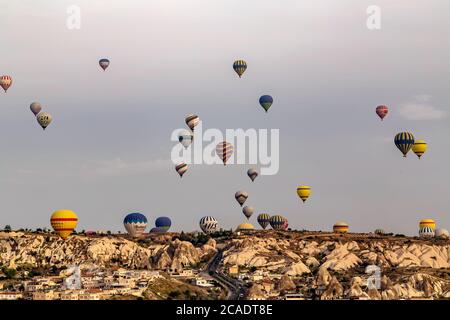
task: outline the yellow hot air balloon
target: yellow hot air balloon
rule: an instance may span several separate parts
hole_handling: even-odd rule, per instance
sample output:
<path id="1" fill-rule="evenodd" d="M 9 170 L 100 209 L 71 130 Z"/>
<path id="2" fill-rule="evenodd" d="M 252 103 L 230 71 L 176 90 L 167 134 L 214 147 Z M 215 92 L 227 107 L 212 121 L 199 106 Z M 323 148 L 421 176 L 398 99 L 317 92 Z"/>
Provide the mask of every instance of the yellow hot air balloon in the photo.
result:
<path id="1" fill-rule="evenodd" d="M 345 222 L 337 222 L 333 227 L 333 232 L 336 233 L 347 233 L 349 231 L 349 227 L 347 223 Z"/>
<path id="2" fill-rule="evenodd" d="M 432 219 L 422 219 L 419 224 L 420 229 L 424 228 L 425 227 L 429 227 L 434 230 L 436 229 L 436 222 Z"/>
<path id="3" fill-rule="evenodd" d="M 426 152 L 427 148 L 427 143 L 423 140 L 416 140 L 413 146 L 412 145 L 412 150 L 418 157 L 420 159 L 422 155 Z"/>
<path id="4" fill-rule="evenodd" d="M 297 193 L 298 195 L 303 201 L 304 202 L 308 199 L 311 193 L 311 187 L 307 186 L 301 186 L 297 187 Z"/>
<path id="5" fill-rule="evenodd" d="M 62 210 L 58 210 L 53 213 L 50 220 L 52 226 L 56 233 L 64 239 L 70 236 L 70 235 L 77 225 L 78 220 L 77 216 L 74 211 L 64 209 Z"/>

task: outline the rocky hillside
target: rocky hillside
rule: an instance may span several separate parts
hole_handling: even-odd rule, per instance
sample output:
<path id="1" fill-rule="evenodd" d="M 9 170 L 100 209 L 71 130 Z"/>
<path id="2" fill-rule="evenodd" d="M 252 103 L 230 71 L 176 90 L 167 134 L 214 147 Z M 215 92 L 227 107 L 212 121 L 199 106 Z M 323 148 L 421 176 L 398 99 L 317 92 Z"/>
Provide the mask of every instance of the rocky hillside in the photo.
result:
<path id="1" fill-rule="evenodd" d="M 107 237 L 95 238 L 76 236 L 63 240 L 55 236 L 28 234 L 18 232 L 0 233 L 0 264 L 13 269 L 24 265 L 45 268 L 53 266 L 59 267 L 77 264 L 82 268 L 118 266 L 131 269 L 165 269 L 169 268 L 181 270 L 185 267 L 195 266 L 203 260 L 206 260 L 216 252 L 215 242 L 212 238 L 208 243 L 200 247 L 194 247 L 190 242 L 180 241 L 167 241 L 163 244 L 141 244 L 122 238 Z"/>

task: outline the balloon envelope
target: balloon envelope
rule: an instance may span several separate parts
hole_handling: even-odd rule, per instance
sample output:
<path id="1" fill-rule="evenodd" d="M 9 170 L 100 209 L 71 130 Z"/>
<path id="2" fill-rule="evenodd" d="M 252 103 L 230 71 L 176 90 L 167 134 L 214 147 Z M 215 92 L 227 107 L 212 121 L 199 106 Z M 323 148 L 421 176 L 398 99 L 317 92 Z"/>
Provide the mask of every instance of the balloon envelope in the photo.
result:
<path id="1" fill-rule="evenodd" d="M 30 109 L 35 116 L 40 112 L 41 112 L 42 108 L 41 104 L 38 102 L 33 102 L 32 104 L 31 102 Z"/>
<path id="2" fill-rule="evenodd" d="M 247 174 L 252 181 L 253 182 L 255 180 L 258 175 L 258 173 L 256 169 L 252 168 L 250 168 L 247 172 Z"/>
<path id="3" fill-rule="evenodd" d="M 307 186 L 301 186 L 297 187 L 297 193 L 298 195 L 302 200 L 304 202 L 308 199 L 311 193 L 311 187 Z"/>
<path id="4" fill-rule="evenodd" d="M 270 217 L 270 223 L 271 227 L 275 230 L 283 230 L 285 226 L 285 220 L 286 220 L 283 216 L 277 215 Z"/>
<path id="5" fill-rule="evenodd" d="M 382 121 L 385 118 L 389 111 L 387 106 L 381 105 L 376 108 L 376 112 L 377 114 L 381 119 Z"/>
<path id="6" fill-rule="evenodd" d="M 418 156 L 419 160 L 423 154 L 427 151 L 427 143 L 423 140 L 415 140 L 415 141 L 412 147 L 412 151 Z"/>
<path id="7" fill-rule="evenodd" d="M 44 130 L 49 126 L 52 121 L 52 116 L 49 114 L 45 112 L 40 112 L 37 116 L 37 121 Z"/>
<path id="8" fill-rule="evenodd" d="M 260 104 L 264 109 L 267 113 L 269 109 L 273 103 L 273 98 L 269 95 L 264 95 L 260 97 L 259 102 Z"/>
<path id="9" fill-rule="evenodd" d="M 233 68 L 234 70 L 238 75 L 240 79 L 241 77 L 246 70 L 247 68 L 247 63 L 243 60 L 237 60 L 233 63 Z"/>
<path id="10" fill-rule="evenodd" d="M 171 225 L 171 219 L 167 217 L 158 217 L 155 222 L 155 226 L 165 231 L 165 232 L 168 231 Z"/>
<path id="11" fill-rule="evenodd" d="M 204 216 L 206 217 L 201 218 L 199 224 L 200 227 L 205 234 L 209 234 L 214 232 L 217 231 L 218 227 L 218 222 L 214 217 L 208 216 Z"/>
<path id="12" fill-rule="evenodd" d="M 270 221 L 270 215 L 266 213 L 263 213 L 258 215 L 257 220 L 261 227 L 264 229 L 269 225 Z"/>
<path id="13" fill-rule="evenodd" d="M 0 77 L 0 86 L 4 89 L 5 93 L 6 93 L 9 88 L 12 84 L 12 77 L 7 75 L 4 75 Z"/>
<path id="14" fill-rule="evenodd" d="M 190 146 L 193 140 L 193 133 L 187 130 L 184 130 L 179 133 L 178 138 L 179 141 L 183 146 L 186 149 Z"/>
<path id="15" fill-rule="evenodd" d="M 246 205 L 243 209 L 243 213 L 246 217 L 248 219 L 251 217 L 254 211 L 253 207 L 247 206 Z"/>
<path id="16" fill-rule="evenodd" d="M 233 148 L 232 144 L 225 141 L 224 141 L 216 145 L 216 153 L 218 156 L 222 161 L 225 166 L 227 162 L 231 156 L 233 152 Z"/>
<path id="17" fill-rule="evenodd" d="M 123 223 L 126 230 L 132 237 L 137 237 L 141 235 L 145 231 L 147 224 L 147 219 L 144 214 L 138 213 L 129 213 L 124 219 Z"/>
<path id="18" fill-rule="evenodd" d="M 394 142 L 398 149 L 403 153 L 403 154 L 405 158 L 407 154 L 414 144 L 415 140 L 413 134 L 409 132 L 401 132 L 396 135 L 394 139 Z"/>
<path id="19" fill-rule="evenodd" d="M 53 213 L 50 219 L 51 225 L 55 231 L 61 238 L 65 239 L 71 235 L 72 231 L 77 227 L 78 218 L 75 212 L 65 209 L 61 209 L 63 210 L 58 210 Z"/>
<path id="20" fill-rule="evenodd" d="M 193 131 L 195 127 L 196 126 L 197 126 L 200 121 L 200 120 L 198 116 L 193 114 L 189 114 L 185 119 L 185 121 L 189 128 Z"/>
<path id="21" fill-rule="evenodd" d="M 184 163 L 179 163 L 181 164 L 176 165 L 175 170 L 176 168 L 177 173 L 180 175 L 180 179 L 188 169 L 188 165 Z"/>
<path id="22" fill-rule="evenodd" d="M 235 193 L 235 198 L 240 205 L 242 206 L 244 204 L 248 197 L 249 196 L 247 192 L 243 191 L 239 191 Z"/>
<path id="23" fill-rule="evenodd" d="M 100 67 L 104 70 L 106 70 L 106 67 L 107 69 L 110 63 L 111 62 L 107 59 L 103 58 L 104 59 L 100 59 L 99 62 Z"/>

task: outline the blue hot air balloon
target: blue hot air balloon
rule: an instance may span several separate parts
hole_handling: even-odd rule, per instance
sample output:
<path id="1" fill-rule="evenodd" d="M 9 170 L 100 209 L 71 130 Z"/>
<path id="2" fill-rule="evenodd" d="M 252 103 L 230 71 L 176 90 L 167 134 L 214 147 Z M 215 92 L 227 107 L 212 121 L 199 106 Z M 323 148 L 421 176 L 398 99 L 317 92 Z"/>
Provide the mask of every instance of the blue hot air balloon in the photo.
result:
<path id="1" fill-rule="evenodd" d="M 264 109 L 267 113 L 269 109 L 273 103 L 273 98 L 269 95 L 264 95 L 260 97 L 259 102 L 260 104 Z"/>
<path id="2" fill-rule="evenodd" d="M 123 223 L 125 228 L 129 234 L 133 237 L 140 236 L 144 232 L 147 225 L 147 219 L 143 214 L 139 213 L 129 213 L 125 218 Z"/>
<path id="3" fill-rule="evenodd" d="M 164 230 L 164 232 L 168 231 L 171 225 L 171 221 L 170 218 L 166 217 L 160 217 L 156 219 L 155 223 L 155 227 Z"/>
<path id="4" fill-rule="evenodd" d="M 166 232 L 162 229 L 157 227 L 155 227 L 151 229 L 150 232 L 151 233 L 162 233 Z"/>

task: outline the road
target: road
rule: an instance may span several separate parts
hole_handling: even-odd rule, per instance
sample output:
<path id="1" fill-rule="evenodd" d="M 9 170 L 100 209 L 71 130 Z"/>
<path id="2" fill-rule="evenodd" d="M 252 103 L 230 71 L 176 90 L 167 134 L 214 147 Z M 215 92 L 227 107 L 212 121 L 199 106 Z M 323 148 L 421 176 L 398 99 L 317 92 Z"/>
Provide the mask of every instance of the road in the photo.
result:
<path id="1" fill-rule="evenodd" d="M 226 300 L 237 300 L 242 299 L 246 292 L 244 283 L 239 280 L 230 277 L 218 271 L 217 270 L 223 256 L 223 250 L 218 249 L 218 251 L 214 257 L 210 261 L 206 269 L 203 273 L 214 279 L 220 285 L 226 290 L 227 294 Z"/>

